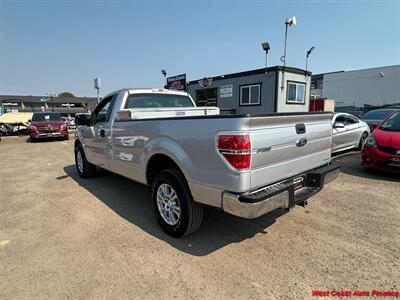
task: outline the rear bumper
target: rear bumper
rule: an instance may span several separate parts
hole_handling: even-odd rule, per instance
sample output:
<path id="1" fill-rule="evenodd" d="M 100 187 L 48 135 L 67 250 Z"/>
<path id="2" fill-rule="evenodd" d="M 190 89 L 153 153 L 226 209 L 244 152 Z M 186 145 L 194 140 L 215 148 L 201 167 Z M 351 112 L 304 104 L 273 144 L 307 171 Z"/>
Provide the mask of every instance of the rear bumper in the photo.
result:
<path id="1" fill-rule="evenodd" d="M 250 219 L 256 218 L 279 208 L 286 209 L 291 209 L 297 204 L 302 204 L 310 197 L 322 190 L 324 185 L 336 179 L 340 172 L 340 165 L 334 162 L 327 165 L 307 172 L 294 177 L 263 188 L 255 192 L 248 194 L 235 194 L 227 192 L 223 193 L 222 202 L 222 207 L 224 211 L 233 215 Z M 295 191 L 295 186 L 301 182 L 303 183 L 303 188 L 299 190 Z"/>

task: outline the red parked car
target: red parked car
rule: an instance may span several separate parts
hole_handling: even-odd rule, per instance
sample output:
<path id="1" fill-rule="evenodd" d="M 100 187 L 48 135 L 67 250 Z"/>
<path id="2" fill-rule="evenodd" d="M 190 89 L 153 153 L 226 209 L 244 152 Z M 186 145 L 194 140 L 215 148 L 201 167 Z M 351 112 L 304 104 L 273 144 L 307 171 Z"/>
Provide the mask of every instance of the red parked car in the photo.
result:
<path id="1" fill-rule="evenodd" d="M 362 165 L 366 168 L 392 172 L 400 174 L 400 110 L 397 110 L 389 115 L 383 122 L 379 124 L 373 132 L 369 135 L 361 153 L 362 157 Z"/>
<path id="2" fill-rule="evenodd" d="M 61 115 L 57 112 L 38 112 L 33 114 L 31 124 L 29 128 L 30 141 L 33 142 L 39 139 L 48 138 L 58 138 L 67 139 L 69 138 L 68 131 L 68 126 L 62 119 Z"/>

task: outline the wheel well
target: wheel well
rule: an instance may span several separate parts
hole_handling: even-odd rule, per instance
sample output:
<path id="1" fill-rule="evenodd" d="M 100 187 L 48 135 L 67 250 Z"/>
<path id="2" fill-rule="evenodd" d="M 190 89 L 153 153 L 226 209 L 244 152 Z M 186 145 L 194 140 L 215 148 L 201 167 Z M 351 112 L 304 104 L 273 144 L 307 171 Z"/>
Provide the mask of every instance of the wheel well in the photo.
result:
<path id="1" fill-rule="evenodd" d="M 159 171 L 167 169 L 172 169 L 170 168 L 176 169 L 183 175 L 183 173 L 177 164 L 169 157 L 165 155 L 161 154 L 157 154 L 152 156 L 147 164 L 146 173 L 146 180 L 149 185 L 151 185 L 154 178 Z"/>
<path id="2" fill-rule="evenodd" d="M 368 132 L 367 131 L 363 131 L 361 135 L 360 140 L 363 140 L 364 136 L 365 135 L 367 136 L 365 138 L 369 137 L 368 136 Z"/>
<path id="3" fill-rule="evenodd" d="M 74 147 L 75 148 L 80 144 L 82 143 L 78 140 L 75 140 Z"/>

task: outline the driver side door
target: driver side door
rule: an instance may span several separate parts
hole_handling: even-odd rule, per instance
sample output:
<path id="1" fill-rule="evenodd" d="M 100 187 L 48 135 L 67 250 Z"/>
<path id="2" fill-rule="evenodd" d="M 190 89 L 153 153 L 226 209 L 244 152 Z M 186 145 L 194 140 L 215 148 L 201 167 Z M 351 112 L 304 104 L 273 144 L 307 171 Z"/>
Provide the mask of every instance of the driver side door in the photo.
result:
<path id="1" fill-rule="evenodd" d="M 108 157 L 107 153 L 109 153 L 111 148 L 110 133 L 111 135 L 111 115 L 115 100 L 116 95 L 112 95 L 105 98 L 98 104 L 93 113 L 91 117 L 89 134 L 85 137 L 86 151 L 86 156 L 89 162 L 103 168 L 108 169 Z"/>

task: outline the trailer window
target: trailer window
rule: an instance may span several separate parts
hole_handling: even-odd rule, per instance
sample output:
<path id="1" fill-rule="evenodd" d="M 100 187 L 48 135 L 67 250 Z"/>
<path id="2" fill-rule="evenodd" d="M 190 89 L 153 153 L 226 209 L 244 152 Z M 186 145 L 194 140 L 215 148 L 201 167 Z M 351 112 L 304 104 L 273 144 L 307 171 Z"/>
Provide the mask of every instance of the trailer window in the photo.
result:
<path id="1" fill-rule="evenodd" d="M 287 103 L 300 104 L 305 104 L 305 83 L 288 82 L 287 87 Z"/>
<path id="2" fill-rule="evenodd" d="M 185 107 L 194 107 L 192 100 L 187 96 L 182 95 L 166 94 L 132 94 L 128 96 L 126 102 L 125 109 L 146 108 L 164 108 Z"/>
<path id="3" fill-rule="evenodd" d="M 260 104 L 261 96 L 261 92 L 260 94 L 261 88 L 261 84 L 254 84 L 252 85 L 244 85 L 240 87 L 240 105 L 258 105 Z"/>

